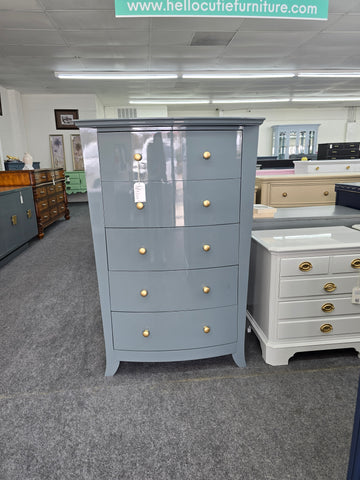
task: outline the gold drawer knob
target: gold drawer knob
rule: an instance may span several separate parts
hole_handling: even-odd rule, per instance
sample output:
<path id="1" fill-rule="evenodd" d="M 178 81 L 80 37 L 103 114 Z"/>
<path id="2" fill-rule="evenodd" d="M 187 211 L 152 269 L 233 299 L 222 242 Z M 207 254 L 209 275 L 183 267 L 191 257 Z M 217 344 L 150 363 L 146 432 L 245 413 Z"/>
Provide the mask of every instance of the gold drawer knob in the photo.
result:
<path id="1" fill-rule="evenodd" d="M 135 161 L 141 161 L 142 159 L 142 155 L 139 153 L 134 154 L 134 157 L 133 157 Z"/>
<path id="2" fill-rule="evenodd" d="M 206 252 L 210 251 L 211 247 L 210 245 L 206 244 L 204 245 L 202 246 L 204 247 L 202 247 L 205 252 Z"/>
<path id="3" fill-rule="evenodd" d="M 299 266 L 299 270 L 303 272 L 307 272 L 311 270 L 313 267 L 311 263 L 309 262 L 302 262 Z"/>
<path id="4" fill-rule="evenodd" d="M 329 191 L 324 191 L 324 196 L 328 196 L 329 195 Z"/>
<path id="5" fill-rule="evenodd" d="M 329 333 L 333 330 L 333 326 L 330 324 L 327 323 L 320 326 L 320 331 L 323 333 Z"/>
<path id="6" fill-rule="evenodd" d="M 203 202 L 203 206 L 205 207 L 209 207 L 211 204 L 212 203 L 208 200 L 204 200 Z"/>
<path id="7" fill-rule="evenodd" d="M 318 165 L 315 170 L 317 170 L 317 172 L 320 168 Z"/>
<path id="8" fill-rule="evenodd" d="M 335 310 L 335 306 L 331 303 L 325 303 L 321 308 L 324 313 L 329 313 Z"/>
<path id="9" fill-rule="evenodd" d="M 149 337 L 150 335 L 150 331 L 146 329 L 146 330 L 143 331 L 142 334 L 144 337 Z"/>
<path id="10" fill-rule="evenodd" d="M 350 166 L 346 166 L 346 169 L 349 170 L 350 168 Z"/>
<path id="11" fill-rule="evenodd" d="M 204 333 L 206 333 L 206 334 L 210 332 L 210 330 L 211 330 L 209 326 L 204 326 L 203 329 Z"/>
<path id="12" fill-rule="evenodd" d="M 140 295 L 143 297 L 146 297 L 148 295 L 148 291 L 145 289 L 144 289 L 140 291 Z"/>
<path id="13" fill-rule="evenodd" d="M 333 282 L 329 282 L 324 285 L 323 289 L 328 292 L 332 292 L 336 290 L 337 287 Z"/>
<path id="14" fill-rule="evenodd" d="M 203 287 L 203 291 L 206 295 L 207 294 L 210 292 L 210 287 L 206 286 Z"/>
<path id="15" fill-rule="evenodd" d="M 144 255 L 148 252 L 147 251 L 145 247 L 142 247 L 138 249 L 139 253 L 139 254 Z"/>
<path id="16" fill-rule="evenodd" d="M 286 193 L 288 192 L 284 192 L 282 195 L 284 198 L 287 197 L 288 194 Z"/>
<path id="17" fill-rule="evenodd" d="M 351 267 L 355 269 L 359 269 L 360 267 L 360 258 L 356 258 L 358 259 L 354 259 L 351 263 Z"/>
<path id="18" fill-rule="evenodd" d="M 144 208 L 144 204 L 141 202 L 137 202 L 136 204 L 136 208 L 140 210 L 142 210 Z"/>
<path id="19" fill-rule="evenodd" d="M 205 159 L 209 159 L 211 157 L 211 153 L 207 151 L 206 150 L 203 154 L 203 158 Z"/>

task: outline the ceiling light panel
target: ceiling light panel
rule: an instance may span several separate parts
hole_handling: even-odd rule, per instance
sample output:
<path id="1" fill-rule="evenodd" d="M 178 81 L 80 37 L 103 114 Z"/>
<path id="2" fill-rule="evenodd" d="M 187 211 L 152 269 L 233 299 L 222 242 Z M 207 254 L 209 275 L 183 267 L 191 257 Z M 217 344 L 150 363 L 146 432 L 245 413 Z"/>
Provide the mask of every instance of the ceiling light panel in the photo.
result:
<path id="1" fill-rule="evenodd" d="M 55 77 L 62 79 L 75 79 L 110 80 L 135 80 L 168 79 L 174 79 L 178 78 L 178 74 L 166 73 L 129 73 L 107 72 L 55 72 Z"/>

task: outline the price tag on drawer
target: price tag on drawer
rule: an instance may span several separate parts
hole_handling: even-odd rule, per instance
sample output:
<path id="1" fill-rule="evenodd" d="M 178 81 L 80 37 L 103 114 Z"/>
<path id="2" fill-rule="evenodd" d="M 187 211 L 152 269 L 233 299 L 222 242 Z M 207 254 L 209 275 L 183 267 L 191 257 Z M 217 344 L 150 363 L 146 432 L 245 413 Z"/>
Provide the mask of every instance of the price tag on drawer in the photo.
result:
<path id="1" fill-rule="evenodd" d="M 352 291 L 352 303 L 360 305 L 360 287 L 354 287 Z"/>
<path id="2" fill-rule="evenodd" d="M 135 203 L 142 202 L 146 202 L 146 194 L 145 183 L 141 182 L 137 182 L 135 183 L 134 184 L 134 199 Z"/>

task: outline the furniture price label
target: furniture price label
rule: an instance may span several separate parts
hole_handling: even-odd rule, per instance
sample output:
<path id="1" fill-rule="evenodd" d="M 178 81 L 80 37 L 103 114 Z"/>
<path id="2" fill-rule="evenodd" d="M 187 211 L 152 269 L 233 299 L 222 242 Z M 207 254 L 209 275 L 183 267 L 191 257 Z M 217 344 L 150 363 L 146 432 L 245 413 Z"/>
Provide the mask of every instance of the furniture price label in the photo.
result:
<path id="1" fill-rule="evenodd" d="M 145 202 L 146 200 L 146 193 L 145 184 L 142 182 L 138 182 L 134 183 L 134 199 L 135 203 L 141 202 Z"/>

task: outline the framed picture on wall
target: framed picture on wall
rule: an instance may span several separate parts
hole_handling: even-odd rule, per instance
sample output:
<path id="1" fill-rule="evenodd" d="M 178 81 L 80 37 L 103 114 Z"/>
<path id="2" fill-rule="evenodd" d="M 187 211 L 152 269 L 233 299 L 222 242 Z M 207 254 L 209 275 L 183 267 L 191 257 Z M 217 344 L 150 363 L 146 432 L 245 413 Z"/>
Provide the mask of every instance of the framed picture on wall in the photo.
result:
<path id="1" fill-rule="evenodd" d="M 54 110 L 55 114 L 55 117 L 56 129 L 60 130 L 63 129 L 72 130 L 76 130 L 77 128 L 75 124 L 75 120 L 79 118 L 78 114 L 78 110 Z"/>
<path id="2" fill-rule="evenodd" d="M 73 170 L 76 171 L 83 171 L 84 169 L 84 165 L 83 154 L 80 136 L 79 134 L 75 134 L 71 135 L 71 148 L 72 154 Z"/>
<path id="3" fill-rule="evenodd" d="M 55 168 L 61 168 L 66 169 L 65 159 L 64 144 L 63 135 L 49 135 L 50 148 L 52 167 Z"/>

